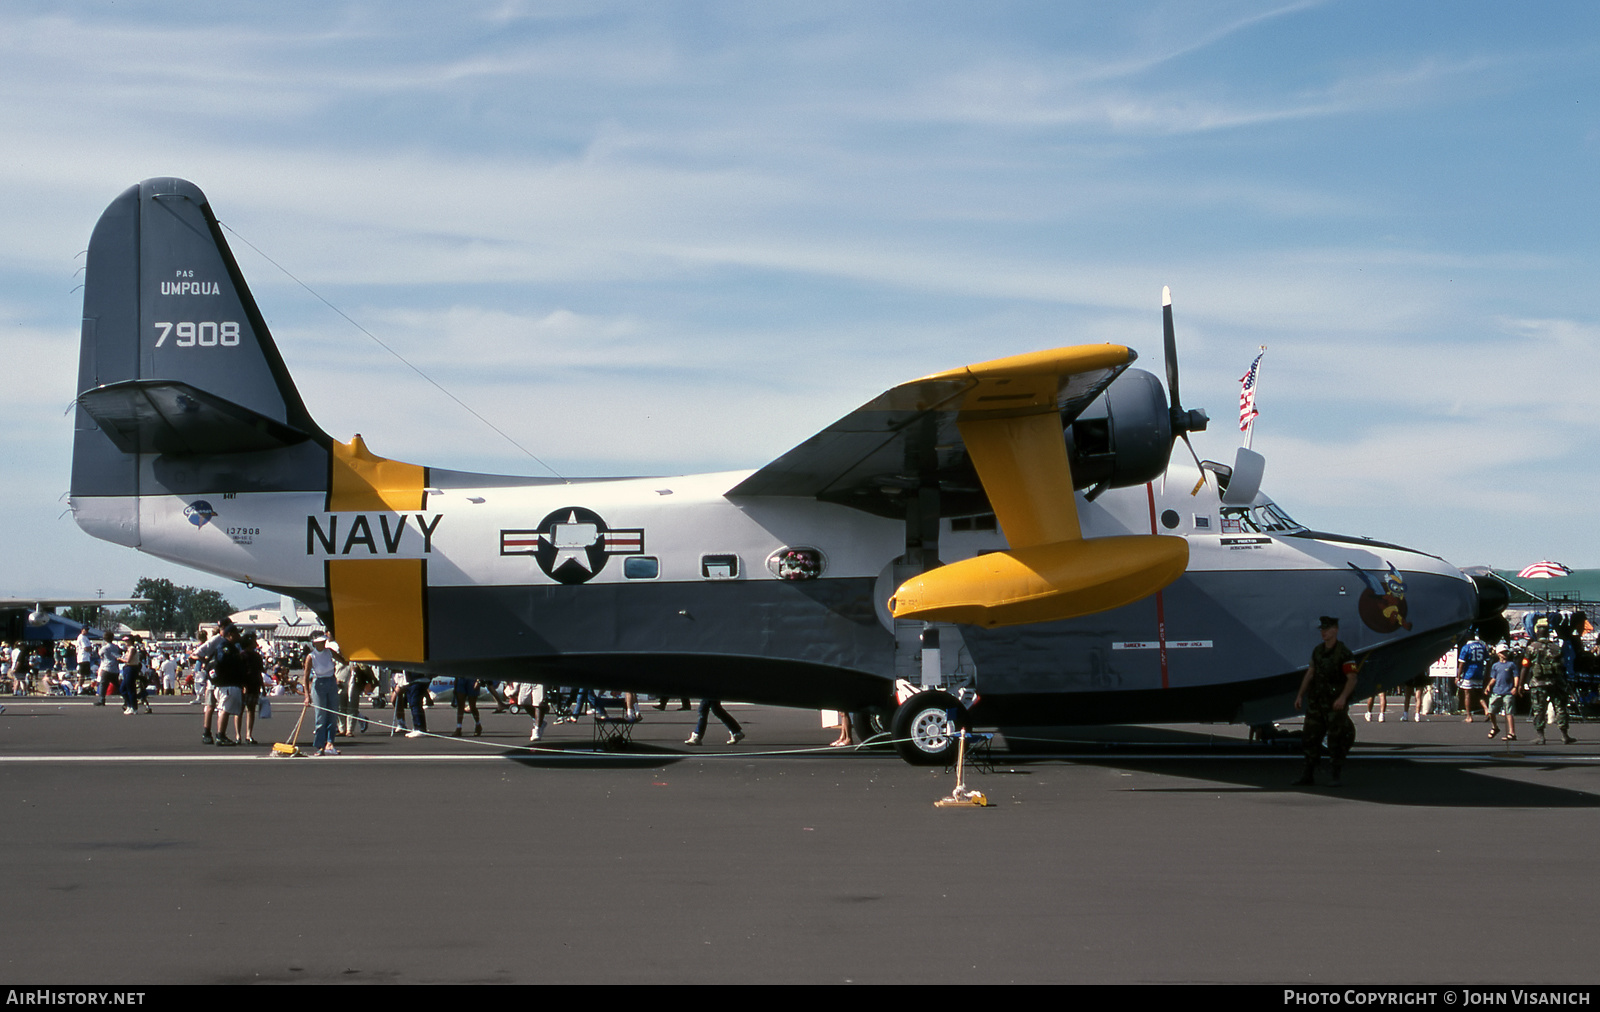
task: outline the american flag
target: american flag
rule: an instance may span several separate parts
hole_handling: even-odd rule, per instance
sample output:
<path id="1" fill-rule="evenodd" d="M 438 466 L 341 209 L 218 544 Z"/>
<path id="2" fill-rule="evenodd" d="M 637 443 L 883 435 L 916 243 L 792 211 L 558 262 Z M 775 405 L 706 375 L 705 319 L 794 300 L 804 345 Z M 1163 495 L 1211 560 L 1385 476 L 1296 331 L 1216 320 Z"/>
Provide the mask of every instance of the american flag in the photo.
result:
<path id="1" fill-rule="evenodd" d="M 1525 568 L 1518 573 L 1519 578 L 1557 578 L 1571 575 L 1570 568 L 1556 562 L 1546 560 L 1531 565 Z"/>
<path id="2" fill-rule="evenodd" d="M 1240 411 L 1239 427 L 1241 432 L 1247 431 L 1251 423 L 1259 414 L 1255 406 L 1255 395 L 1258 370 L 1264 351 L 1256 356 L 1246 374 L 1241 378 Z"/>

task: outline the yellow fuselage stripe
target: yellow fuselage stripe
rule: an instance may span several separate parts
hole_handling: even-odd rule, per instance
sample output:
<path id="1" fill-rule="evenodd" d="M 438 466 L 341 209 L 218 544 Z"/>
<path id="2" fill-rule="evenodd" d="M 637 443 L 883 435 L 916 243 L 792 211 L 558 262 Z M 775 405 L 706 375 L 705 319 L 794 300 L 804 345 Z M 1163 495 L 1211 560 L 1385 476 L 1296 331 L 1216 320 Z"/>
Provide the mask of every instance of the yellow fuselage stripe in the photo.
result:
<path id="1" fill-rule="evenodd" d="M 326 562 L 326 575 L 334 616 L 332 632 L 348 660 L 390 663 L 420 662 L 426 660 L 425 563 L 422 559 L 339 559 Z"/>
<path id="2" fill-rule="evenodd" d="M 326 563 L 326 582 L 332 613 L 332 631 L 348 660 L 408 664 L 426 660 L 426 566 L 422 559 L 343 558 Z M 332 443 L 327 508 L 329 512 L 410 512 L 426 507 L 426 468 L 372 455 L 358 434 L 348 444 Z"/>

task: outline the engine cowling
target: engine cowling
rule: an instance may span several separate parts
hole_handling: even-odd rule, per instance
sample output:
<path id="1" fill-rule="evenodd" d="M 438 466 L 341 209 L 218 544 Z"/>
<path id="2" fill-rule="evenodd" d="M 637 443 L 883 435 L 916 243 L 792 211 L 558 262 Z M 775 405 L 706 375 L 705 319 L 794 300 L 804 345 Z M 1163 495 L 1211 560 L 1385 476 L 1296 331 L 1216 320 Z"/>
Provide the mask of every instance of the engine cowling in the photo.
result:
<path id="1" fill-rule="evenodd" d="M 1172 422 L 1168 399 L 1159 379 L 1151 372 L 1129 368 L 1064 429 L 1074 486 L 1077 490 L 1102 484 L 1112 487 L 1128 487 L 1154 480 L 1164 472 L 1173 446 Z"/>

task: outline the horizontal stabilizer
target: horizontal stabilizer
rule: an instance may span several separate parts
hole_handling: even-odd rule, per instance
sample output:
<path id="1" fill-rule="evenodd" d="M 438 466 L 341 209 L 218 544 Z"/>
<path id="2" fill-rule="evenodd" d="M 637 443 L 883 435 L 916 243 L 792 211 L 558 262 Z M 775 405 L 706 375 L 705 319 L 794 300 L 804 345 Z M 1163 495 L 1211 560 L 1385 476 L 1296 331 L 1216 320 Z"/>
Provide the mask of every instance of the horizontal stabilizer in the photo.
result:
<path id="1" fill-rule="evenodd" d="M 991 627 L 1061 620 L 1113 609 L 1136 601 L 1166 587 L 1184 573 L 1188 560 L 1188 542 L 1183 538 L 1137 535 L 1074 540 L 991 553 L 936 568 L 902 583 L 888 605 L 895 618 L 960 623 Z"/>
<path id="2" fill-rule="evenodd" d="M 81 393 L 77 402 L 116 446 L 123 453 L 208 454 L 270 450 L 302 442 L 311 436 L 248 408 L 175 380 L 135 379 L 100 386 Z"/>

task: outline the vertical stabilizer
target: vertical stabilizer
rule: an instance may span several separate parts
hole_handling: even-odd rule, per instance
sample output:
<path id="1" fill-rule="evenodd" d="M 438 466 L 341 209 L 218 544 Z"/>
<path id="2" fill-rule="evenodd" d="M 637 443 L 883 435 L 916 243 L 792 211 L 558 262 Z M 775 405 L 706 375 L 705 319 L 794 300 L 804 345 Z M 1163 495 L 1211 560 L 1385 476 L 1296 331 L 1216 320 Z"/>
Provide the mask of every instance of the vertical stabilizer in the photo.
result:
<path id="1" fill-rule="evenodd" d="M 139 496 L 139 454 L 221 454 L 272 450 L 310 441 L 326 447 L 328 440 L 307 413 L 202 191 L 185 180 L 158 177 L 129 188 L 109 206 L 96 225 L 89 246 L 82 329 L 72 489 L 73 496 Z"/>

